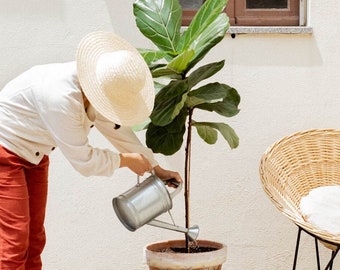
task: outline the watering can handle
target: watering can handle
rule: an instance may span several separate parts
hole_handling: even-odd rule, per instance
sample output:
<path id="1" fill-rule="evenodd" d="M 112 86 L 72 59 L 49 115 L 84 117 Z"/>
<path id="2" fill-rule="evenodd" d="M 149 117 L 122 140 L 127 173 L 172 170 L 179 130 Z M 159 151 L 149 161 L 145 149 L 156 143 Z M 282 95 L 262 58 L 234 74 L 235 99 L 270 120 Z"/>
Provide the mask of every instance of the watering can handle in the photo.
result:
<path id="1" fill-rule="evenodd" d="M 170 182 L 171 183 L 177 186 L 175 190 L 172 192 L 170 194 L 171 199 L 172 199 L 181 192 L 181 191 L 183 187 L 183 183 L 179 183 L 173 178 L 166 180 L 165 183 L 166 184 Z"/>

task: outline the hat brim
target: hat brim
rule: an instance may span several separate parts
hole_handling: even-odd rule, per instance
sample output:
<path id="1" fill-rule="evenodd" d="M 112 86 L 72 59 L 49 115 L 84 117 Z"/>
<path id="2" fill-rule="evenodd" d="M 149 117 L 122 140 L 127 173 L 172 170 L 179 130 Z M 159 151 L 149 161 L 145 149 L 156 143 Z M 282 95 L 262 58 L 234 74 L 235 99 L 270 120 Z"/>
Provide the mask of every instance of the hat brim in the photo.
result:
<path id="1" fill-rule="evenodd" d="M 154 104 L 154 95 L 155 97 L 154 85 L 151 73 L 146 63 L 135 47 L 125 40 L 111 32 L 100 31 L 88 34 L 82 39 L 78 46 L 76 57 L 78 77 L 81 86 L 84 93 L 91 104 L 100 114 L 114 123 L 125 126 L 132 126 L 140 123 L 146 120 L 151 114 Z M 121 50 L 127 50 L 135 53 L 136 57 L 140 57 L 143 61 L 146 76 L 145 85 L 138 95 L 133 98 L 124 99 L 113 101 L 108 100 L 97 78 L 96 71 L 96 65 L 100 56 L 106 53 L 114 52 Z"/>

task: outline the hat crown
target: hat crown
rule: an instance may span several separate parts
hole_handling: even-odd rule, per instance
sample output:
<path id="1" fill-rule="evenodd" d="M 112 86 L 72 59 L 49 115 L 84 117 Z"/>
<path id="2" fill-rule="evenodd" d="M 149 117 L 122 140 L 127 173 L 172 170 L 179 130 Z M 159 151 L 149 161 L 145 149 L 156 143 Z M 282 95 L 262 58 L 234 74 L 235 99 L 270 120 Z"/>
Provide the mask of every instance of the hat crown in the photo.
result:
<path id="1" fill-rule="evenodd" d="M 119 96 L 121 99 L 125 95 L 127 99 L 137 95 L 143 89 L 146 80 L 145 63 L 141 61 L 140 57 L 136 57 L 136 53 L 126 50 L 118 50 L 118 51 L 102 54 L 98 59 L 96 67 L 96 76 L 107 98 L 113 102 L 115 98 Z"/>
<path id="2" fill-rule="evenodd" d="M 145 121 L 151 114 L 154 104 L 155 95 L 153 78 L 148 66 L 141 55 L 134 46 L 124 39 L 111 32 L 98 31 L 90 33 L 83 38 L 78 45 L 77 54 L 77 71 L 79 80 L 82 90 L 91 104 L 97 112 L 113 123 L 125 126 L 131 126 Z"/>

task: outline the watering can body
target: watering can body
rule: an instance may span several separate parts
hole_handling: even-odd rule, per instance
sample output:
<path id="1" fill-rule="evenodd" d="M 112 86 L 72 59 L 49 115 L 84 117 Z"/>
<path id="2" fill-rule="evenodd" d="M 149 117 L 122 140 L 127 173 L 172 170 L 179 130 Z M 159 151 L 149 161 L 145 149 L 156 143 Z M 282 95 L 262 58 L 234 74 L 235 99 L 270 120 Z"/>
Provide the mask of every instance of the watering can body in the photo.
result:
<path id="1" fill-rule="evenodd" d="M 151 176 L 142 182 L 143 183 L 138 184 L 124 193 L 113 199 L 113 207 L 119 219 L 125 227 L 131 231 L 133 231 L 148 223 L 156 217 L 166 212 L 172 208 L 172 199 L 163 181 L 156 177 Z"/>
<path id="2" fill-rule="evenodd" d="M 156 220 L 155 218 L 171 209 L 173 205 L 171 200 L 182 190 L 182 183 L 171 194 L 168 190 L 164 182 L 154 175 L 152 175 L 148 178 L 117 197 L 113 198 L 112 203 L 114 209 L 117 216 L 123 225 L 130 231 L 134 231 L 146 224 L 170 230 L 193 234 L 194 241 L 198 234 L 198 226 L 194 226 L 193 231 L 195 232 L 191 233 L 190 229 L 184 228 L 171 224 Z"/>

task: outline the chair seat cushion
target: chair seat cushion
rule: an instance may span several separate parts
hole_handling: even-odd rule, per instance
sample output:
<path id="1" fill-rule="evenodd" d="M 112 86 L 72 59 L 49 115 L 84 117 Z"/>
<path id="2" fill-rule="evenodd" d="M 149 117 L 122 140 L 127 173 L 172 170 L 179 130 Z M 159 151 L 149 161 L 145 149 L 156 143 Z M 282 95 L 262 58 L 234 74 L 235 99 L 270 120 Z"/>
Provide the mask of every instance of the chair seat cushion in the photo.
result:
<path id="1" fill-rule="evenodd" d="M 319 228 L 332 234 L 340 234 L 340 186 L 324 186 L 312 189 L 307 196 L 303 197 L 300 203 L 300 209 L 302 214 L 306 221 L 307 221 Z"/>

